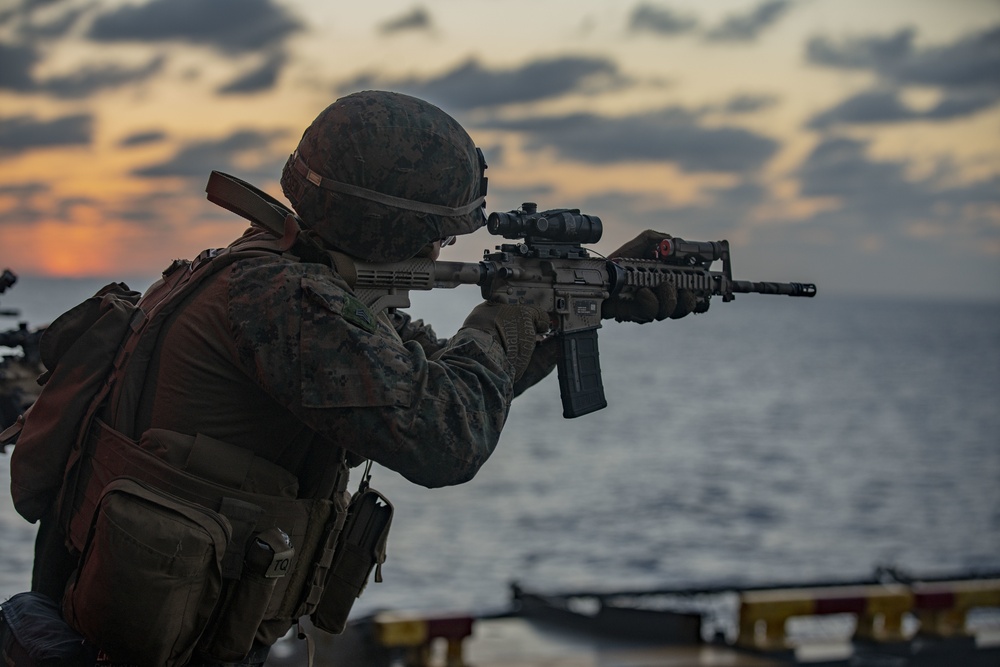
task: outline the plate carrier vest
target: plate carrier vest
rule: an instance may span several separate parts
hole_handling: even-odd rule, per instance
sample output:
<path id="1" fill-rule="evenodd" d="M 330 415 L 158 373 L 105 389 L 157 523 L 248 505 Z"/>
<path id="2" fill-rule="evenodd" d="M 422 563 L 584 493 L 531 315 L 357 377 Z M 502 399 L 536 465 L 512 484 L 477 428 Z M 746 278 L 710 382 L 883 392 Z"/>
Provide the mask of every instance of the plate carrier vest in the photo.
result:
<path id="1" fill-rule="evenodd" d="M 262 191 L 232 176 L 212 171 L 207 198 L 273 232 L 246 237 L 226 248 L 203 251 L 194 261 L 176 260 L 141 298 L 121 283 L 111 284 L 54 322 L 43 337 L 44 388 L 34 405 L 0 436 L 2 444 L 17 442 L 11 462 L 12 492 L 16 510 L 33 523 L 54 509 L 70 548 L 81 557 L 61 603 L 66 620 L 85 637 L 119 661 L 161 665 L 185 665 L 195 653 L 223 661 L 239 661 L 257 644 L 272 645 L 302 615 L 311 615 L 317 628 L 340 633 L 354 599 L 361 594 L 372 568 L 383 563 L 392 505 L 364 482 L 352 502 L 347 490 L 346 452 L 339 448 L 329 457 L 327 478 L 313 497 L 298 498 L 282 492 L 294 475 L 238 446 L 208 437 L 157 429 L 135 434 L 135 418 L 146 373 L 166 321 L 204 281 L 234 261 L 277 254 L 299 260 L 292 252 L 301 229 L 294 213 Z M 188 452 L 185 466 L 160 458 L 152 451 Z"/>

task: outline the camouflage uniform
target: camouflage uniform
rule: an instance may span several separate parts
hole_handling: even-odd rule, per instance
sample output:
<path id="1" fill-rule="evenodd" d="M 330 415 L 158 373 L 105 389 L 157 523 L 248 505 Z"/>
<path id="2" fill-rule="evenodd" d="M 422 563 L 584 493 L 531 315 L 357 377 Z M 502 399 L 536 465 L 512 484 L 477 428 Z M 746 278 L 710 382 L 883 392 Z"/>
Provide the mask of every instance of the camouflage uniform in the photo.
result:
<path id="1" fill-rule="evenodd" d="M 414 324 L 404 314 L 375 318 L 352 293 L 346 283 L 327 265 L 296 262 L 277 256 L 240 261 L 222 271 L 180 311 L 162 340 L 158 363 L 145 391 L 146 414 L 139 417 L 139 432 L 149 427 L 204 434 L 240 445 L 304 478 L 309 476 L 330 447 L 339 446 L 394 470 L 415 483 L 433 488 L 470 480 L 495 448 L 514 393 L 513 369 L 497 340 L 478 330 L 462 329 L 449 341 L 438 340 L 430 328 Z"/>

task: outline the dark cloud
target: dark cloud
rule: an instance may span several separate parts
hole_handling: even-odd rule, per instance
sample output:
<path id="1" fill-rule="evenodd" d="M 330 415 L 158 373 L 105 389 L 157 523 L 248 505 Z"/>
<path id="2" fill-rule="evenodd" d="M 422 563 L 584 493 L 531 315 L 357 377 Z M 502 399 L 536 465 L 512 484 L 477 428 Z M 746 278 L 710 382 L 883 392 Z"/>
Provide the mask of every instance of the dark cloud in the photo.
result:
<path id="1" fill-rule="evenodd" d="M 17 153 L 38 148 L 86 145 L 91 142 L 93 119 L 90 114 L 76 114 L 45 121 L 29 116 L 18 116 L 0 119 L 0 153 Z"/>
<path id="2" fill-rule="evenodd" d="M 49 183 L 38 181 L 0 185 L 0 196 L 6 196 L 19 198 L 22 197 L 27 197 L 47 192 L 52 188 Z"/>
<path id="3" fill-rule="evenodd" d="M 81 207 L 97 208 L 101 203 L 91 197 L 73 196 L 60 198 L 51 195 L 50 184 L 38 182 L 27 182 L 8 186 L 0 186 L 0 224 L 24 224 L 42 221 L 63 222 L 71 220 L 74 215 L 74 209 Z M 13 200 L 12 206 L 4 206 L 4 199 Z"/>
<path id="4" fill-rule="evenodd" d="M 979 89 L 967 91 L 957 91 L 949 93 L 945 96 L 932 108 L 921 114 L 924 118 L 932 120 L 946 120 L 969 115 L 993 106 L 1000 101 L 1000 89 L 996 90 Z"/>
<path id="5" fill-rule="evenodd" d="M 42 59 L 36 48 L 24 45 L 11 45 L 0 43 L 0 88 L 17 92 L 31 92 L 36 86 L 32 72 L 34 65 Z"/>
<path id="6" fill-rule="evenodd" d="M 87 207 L 96 209 L 101 207 L 101 201 L 88 197 L 76 196 L 78 197 L 66 197 L 55 200 L 55 211 L 49 216 L 59 220 L 70 220 L 74 218 L 74 209 L 82 207 Z"/>
<path id="7" fill-rule="evenodd" d="M 40 207 L 39 202 L 27 196 L 22 198 L 18 198 L 11 207 L 0 208 L 0 226 L 8 224 L 13 225 L 21 225 L 33 223 L 44 220 L 47 216 L 45 211 Z"/>
<path id="8" fill-rule="evenodd" d="M 723 104 L 720 110 L 725 113 L 732 114 L 743 114 L 756 112 L 773 106 L 777 104 L 778 100 L 777 96 L 766 94 L 748 94 L 744 93 L 733 96 Z"/>
<path id="9" fill-rule="evenodd" d="M 770 0 L 759 5 L 748 13 L 730 15 L 722 23 L 706 32 L 705 38 L 711 41 L 734 41 L 745 42 L 755 40 L 762 30 L 777 22 L 792 6 L 791 0 Z"/>
<path id="10" fill-rule="evenodd" d="M 779 144 L 771 138 L 737 127 L 706 127 L 700 124 L 700 115 L 674 106 L 663 110 L 616 118 L 603 117 L 590 114 L 576 114 L 509 121 L 498 120 L 487 123 L 487 127 L 526 133 L 534 148 L 552 148 L 566 158 L 601 164 L 638 160 L 675 163 L 685 170 L 693 172 L 743 172 L 760 167 L 776 153 Z"/>
<path id="11" fill-rule="evenodd" d="M 22 225 L 39 221 L 45 217 L 41 204 L 50 200 L 51 184 L 34 181 L 4 185 L 0 185 L 0 224 Z"/>
<path id="12" fill-rule="evenodd" d="M 907 281 L 913 293 L 933 285 L 933 279 L 955 280 L 954 275 L 926 263 L 930 247 L 945 264 L 945 257 L 974 257 L 977 248 L 998 243 L 1000 232 L 989 212 L 1000 205 L 1000 175 L 962 184 L 949 164 L 942 164 L 929 175 L 914 177 L 910 161 L 872 158 L 868 142 L 835 136 L 819 143 L 793 174 L 804 197 L 823 199 L 833 204 L 804 219 L 763 226 L 754 217 L 761 207 L 775 203 L 766 185 L 753 172 L 741 175 L 733 185 L 705 190 L 696 204 L 650 206 L 647 198 L 619 191 L 605 191 L 576 202 L 542 202 L 543 207 L 570 205 L 603 218 L 607 243 L 612 247 L 645 228 L 657 229 L 688 239 L 713 240 L 729 237 L 753 224 L 754 234 L 742 235 L 739 248 L 734 250 L 737 278 L 788 280 L 814 280 L 835 282 L 855 288 L 867 287 L 873 294 L 886 287 L 885 268 L 892 265 L 902 271 L 920 271 Z M 861 239 L 877 242 L 878 254 L 869 254 L 861 248 Z M 837 238 L 835 253 L 822 239 Z M 784 267 L 778 276 L 771 269 L 777 261 Z"/>
<path id="13" fill-rule="evenodd" d="M 144 65 L 133 68 L 127 68 L 112 64 L 106 65 L 88 65 L 69 75 L 53 77 L 37 83 L 37 90 L 63 98 L 84 98 L 102 90 L 112 89 L 146 80 L 160 72 L 165 62 L 164 56 L 157 56 Z"/>
<path id="14" fill-rule="evenodd" d="M 432 26 L 432 21 L 429 13 L 422 7 L 413 7 L 411 11 L 397 18 L 388 20 L 379 25 L 379 32 L 384 35 L 387 35 L 409 30 L 429 30 Z"/>
<path id="15" fill-rule="evenodd" d="M 960 279 L 967 284 L 968 294 L 995 294 L 996 267 L 995 256 L 976 261 L 983 248 L 995 247 L 1000 240 L 1000 230 L 990 212 L 1000 205 L 1000 175 L 963 185 L 947 164 L 927 176 L 907 178 L 911 164 L 902 160 L 880 160 L 869 157 L 868 142 L 834 136 L 820 143 L 802 164 L 798 172 L 803 195 L 829 199 L 836 205 L 816 213 L 797 227 L 835 233 L 837 252 L 812 252 L 811 272 L 822 282 L 824 273 L 843 287 L 859 292 L 876 294 L 899 288 L 914 295 L 945 292 Z M 955 263 L 961 263 L 966 278 L 957 278 Z M 866 253 L 858 249 L 861 239 L 872 245 Z M 892 269 L 898 278 L 887 277 L 887 267 Z M 789 247 L 789 252 L 802 252 L 801 248 Z"/>
<path id="16" fill-rule="evenodd" d="M 631 32 L 648 32 L 660 35 L 669 36 L 691 32 L 698 27 L 698 19 L 691 16 L 681 15 L 666 7 L 659 7 L 648 4 L 643 4 L 636 7 L 631 14 L 628 27 Z"/>
<path id="17" fill-rule="evenodd" d="M 243 174 L 248 177 L 262 176 L 273 177 L 280 172 L 284 157 L 276 158 L 269 149 L 272 140 L 287 135 L 286 131 L 271 131 L 241 130 L 221 139 L 193 142 L 184 146 L 172 157 L 165 161 L 134 170 L 132 174 L 143 177 L 167 177 L 206 178 L 213 169 Z M 254 157 L 259 166 L 249 168 L 237 163 L 240 158 Z"/>
<path id="18" fill-rule="evenodd" d="M 846 38 L 838 44 L 826 37 L 818 36 L 809 39 L 806 46 L 806 56 L 808 61 L 815 64 L 842 69 L 860 69 L 880 71 L 888 70 L 893 64 L 907 57 L 913 50 L 913 42 L 916 32 L 911 28 L 904 28 L 889 36 L 875 36 Z"/>
<path id="19" fill-rule="evenodd" d="M 570 93 L 590 90 L 594 86 L 604 88 L 625 85 L 627 82 L 613 62 L 604 58 L 568 56 L 535 61 L 518 68 L 506 70 L 489 70 L 472 59 L 436 78 L 420 79 L 385 80 L 371 76 L 363 76 L 337 87 L 343 92 L 373 87 L 380 87 L 414 95 L 451 110 L 467 110 L 552 99 Z"/>
<path id="20" fill-rule="evenodd" d="M 136 42 L 178 41 L 211 47 L 225 54 L 237 54 L 257 51 L 282 44 L 295 33 L 303 29 L 303 24 L 274 0 L 215 0 L 208 2 L 201 0 L 153 0 L 144 5 L 124 5 L 98 17 L 91 26 L 88 35 L 92 40 L 113 42 L 122 41 Z"/>
<path id="21" fill-rule="evenodd" d="M 850 123 L 870 123 L 891 122 L 912 119 L 915 113 L 903 104 L 896 90 L 876 90 L 861 93 L 851 97 L 830 109 L 816 115 L 808 121 L 808 127 L 815 129 L 823 129 L 837 124 Z"/>
<path id="22" fill-rule="evenodd" d="M 220 95 L 243 94 L 251 94 L 269 90 L 275 87 L 281 71 L 287 61 L 286 55 L 282 52 L 277 52 L 272 54 L 258 67 L 242 75 L 231 82 L 221 87 L 217 91 Z"/>
<path id="23" fill-rule="evenodd" d="M 118 144 L 121 147 L 130 147 L 161 142 L 168 136 L 162 131 L 156 130 L 149 130 L 128 135 L 120 140 Z"/>
<path id="24" fill-rule="evenodd" d="M 977 87 L 1000 89 L 1000 26 L 968 36 L 949 45 L 912 52 L 908 57 L 895 64 L 890 70 L 890 75 L 901 83 L 921 85 L 939 86 L 947 89 Z"/>
<path id="25" fill-rule="evenodd" d="M 801 193 L 808 197 L 839 197 L 853 205 L 875 210 L 881 214 L 892 208 L 896 208 L 900 202 L 915 194 L 918 189 L 906 179 L 906 163 L 902 161 L 870 161 L 866 155 L 868 142 L 848 138 L 834 137 L 823 141 L 814 148 L 797 172 L 801 182 Z M 884 202 L 884 207 L 877 202 Z"/>
<path id="26" fill-rule="evenodd" d="M 979 88 L 1000 89 L 1000 26 L 962 37 L 950 44 L 919 49 L 914 44 L 915 30 L 905 29 L 886 37 L 871 37 L 851 38 L 836 43 L 825 37 L 812 37 L 807 44 L 806 56 L 808 61 L 820 65 L 837 68 L 870 70 L 890 82 L 901 85 L 921 85 L 952 89 Z"/>
<path id="27" fill-rule="evenodd" d="M 871 71 L 881 77 L 881 87 L 860 93 L 817 115 L 808 121 L 809 128 L 822 129 L 835 125 L 922 120 L 947 120 L 971 115 L 1000 103 L 1000 27 L 962 37 L 950 44 L 919 49 L 913 44 L 916 34 L 913 29 L 905 29 L 888 36 L 849 38 L 837 44 L 824 37 L 813 37 L 807 44 L 806 54 L 808 62 L 833 68 Z M 924 110 L 913 110 L 903 103 L 897 88 L 910 85 L 929 86 L 941 89 L 942 97 L 934 107 Z"/>
<path id="28" fill-rule="evenodd" d="M 83 98 L 101 90 L 114 88 L 148 79 L 162 70 L 165 60 L 162 56 L 154 58 L 144 65 L 132 68 L 122 67 L 116 64 L 102 65 L 86 65 L 72 73 L 42 80 L 35 78 L 33 71 L 35 66 L 42 58 L 37 48 L 31 46 L 0 44 L 0 88 L 20 93 L 41 93 L 63 98 Z"/>
<path id="29" fill-rule="evenodd" d="M 1000 91 L 961 91 L 945 95 L 934 106 L 924 110 L 916 110 L 909 107 L 903 102 L 897 90 L 879 90 L 860 92 L 835 106 L 814 116 L 808 121 L 807 126 L 812 129 L 825 129 L 837 125 L 903 122 L 920 120 L 941 121 L 967 116 L 992 106 L 1000 102 Z"/>
<path id="30" fill-rule="evenodd" d="M 818 220 L 885 232 L 916 221 L 934 221 L 947 225 L 967 224 L 991 233 L 995 239 L 999 232 L 987 218 L 967 215 L 968 206 L 978 204 L 995 205 L 1000 203 L 1000 176 L 967 185 L 953 185 L 950 170 L 946 169 L 922 178 L 908 178 L 910 163 L 900 160 L 876 160 L 868 157 L 868 142 L 840 137 L 825 139 L 812 151 L 797 172 L 803 196 L 832 198 L 839 204 L 835 210 L 822 212 L 814 216 Z"/>

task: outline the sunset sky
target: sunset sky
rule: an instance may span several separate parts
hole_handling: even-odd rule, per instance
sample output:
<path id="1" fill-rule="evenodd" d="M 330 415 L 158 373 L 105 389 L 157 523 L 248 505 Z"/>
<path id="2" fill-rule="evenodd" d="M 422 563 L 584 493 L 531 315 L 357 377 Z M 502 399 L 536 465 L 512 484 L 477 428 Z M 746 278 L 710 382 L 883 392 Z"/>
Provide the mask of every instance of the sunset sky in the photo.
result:
<path id="1" fill-rule="evenodd" d="M 153 276 L 176 257 L 193 257 L 201 248 L 224 245 L 242 232 L 243 221 L 205 201 L 204 186 L 211 169 L 233 173 L 280 197 L 279 169 L 312 118 L 338 96 L 361 89 L 393 89 L 428 99 L 458 118 L 487 154 L 491 210 L 507 210 L 532 200 L 542 208 L 573 207 L 603 217 L 605 253 L 647 227 L 695 240 L 730 239 L 737 279 L 815 281 L 825 293 L 1000 299 L 1000 2 L 993 0 L 456 0 L 350 3 L 309 0 L 0 0 L 0 264 L 23 276 Z M 474 261 L 496 243 L 484 230 L 460 241 L 448 258 Z"/>

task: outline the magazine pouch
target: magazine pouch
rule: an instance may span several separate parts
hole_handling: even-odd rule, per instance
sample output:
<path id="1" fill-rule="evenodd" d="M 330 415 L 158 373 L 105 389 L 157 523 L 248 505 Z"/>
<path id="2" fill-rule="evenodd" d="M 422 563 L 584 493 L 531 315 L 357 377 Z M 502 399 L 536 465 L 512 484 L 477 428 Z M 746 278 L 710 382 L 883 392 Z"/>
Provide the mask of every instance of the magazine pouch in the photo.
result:
<path id="1" fill-rule="evenodd" d="M 222 562 L 232 531 L 229 521 L 220 514 L 155 489 L 132 478 L 116 478 L 103 490 L 78 570 L 67 588 L 62 607 L 69 624 L 119 662 L 169 667 L 185 665 L 211 617 L 222 587 Z"/>
<path id="2" fill-rule="evenodd" d="M 289 574 L 295 551 L 287 534 L 277 527 L 273 527 L 251 538 L 245 550 L 242 572 L 238 581 L 233 584 L 225 606 L 209 636 L 203 637 L 201 651 L 215 659 L 230 662 L 241 661 L 252 648 L 257 629 L 264 617 L 278 580 Z"/>
<path id="3" fill-rule="evenodd" d="M 338 634 L 344 631 L 349 613 L 355 601 L 363 592 L 372 569 L 376 568 L 376 581 L 381 582 L 381 565 L 386 559 L 386 543 L 394 507 L 381 493 L 364 485 L 353 498 L 348 509 L 348 515 L 334 554 L 326 586 L 316 608 L 310 617 L 314 625 L 321 630 Z"/>

